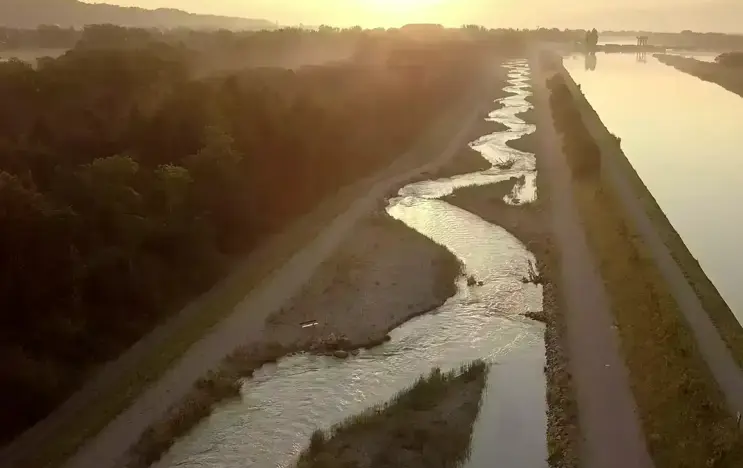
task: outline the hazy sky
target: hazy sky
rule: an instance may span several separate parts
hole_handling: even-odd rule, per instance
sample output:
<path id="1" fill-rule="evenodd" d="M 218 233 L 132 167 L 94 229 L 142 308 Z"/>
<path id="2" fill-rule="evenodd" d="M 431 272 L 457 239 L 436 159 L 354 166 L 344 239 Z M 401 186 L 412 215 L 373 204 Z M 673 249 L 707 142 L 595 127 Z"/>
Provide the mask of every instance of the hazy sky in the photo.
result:
<path id="1" fill-rule="evenodd" d="M 540 26 L 553 27 L 597 27 L 601 29 L 649 29 L 674 31 L 684 29 L 707 31 L 743 31 L 743 0 L 105 0 L 105 3 L 140 6 L 147 8 L 167 7 L 196 12 L 269 19 L 287 25 L 303 23 L 313 25 L 322 24 L 376 26 L 392 26 L 410 22 L 435 22 L 450 25 L 476 23 L 492 27 L 531 27 Z"/>

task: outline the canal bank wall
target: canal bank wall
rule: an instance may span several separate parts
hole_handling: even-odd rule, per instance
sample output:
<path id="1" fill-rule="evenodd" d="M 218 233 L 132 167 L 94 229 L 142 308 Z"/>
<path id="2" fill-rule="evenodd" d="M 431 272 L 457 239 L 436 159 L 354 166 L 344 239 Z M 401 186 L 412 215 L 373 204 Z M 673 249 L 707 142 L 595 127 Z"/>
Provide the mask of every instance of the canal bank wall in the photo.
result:
<path id="1" fill-rule="evenodd" d="M 601 178 L 617 194 L 627 220 L 634 224 L 682 313 L 694 334 L 700 352 L 725 395 L 728 406 L 734 413 L 743 411 L 743 374 L 740 367 L 743 363 L 743 329 L 718 291 L 687 247 L 633 167 L 621 147 L 621 140 L 609 131 L 565 67 L 559 64 L 555 70 L 564 80 L 585 126 L 601 152 Z"/>

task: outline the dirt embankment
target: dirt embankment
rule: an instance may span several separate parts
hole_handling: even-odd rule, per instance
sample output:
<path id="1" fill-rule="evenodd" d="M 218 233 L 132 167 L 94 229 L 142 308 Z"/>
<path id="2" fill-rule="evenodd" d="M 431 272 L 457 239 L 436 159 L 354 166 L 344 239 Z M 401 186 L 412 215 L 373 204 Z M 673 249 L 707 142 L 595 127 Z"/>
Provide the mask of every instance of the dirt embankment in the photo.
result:
<path id="1" fill-rule="evenodd" d="M 359 468 L 371 468 L 457 466 L 467 458 L 473 426 L 479 411 L 481 398 L 486 382 L 488 367 L 483 361 L 477 361 L 462 369 L 444 374 L 437 368 L 426 378 L 422 378 L 411 388 L 402 392 L 384 406 L 372 408 L 342 423 L 331 430 L 330 435 L 318 430 L 312 437 L 309 448 L 301 455 L 296 468 L 338 468 L 352 466 Z"/>
<path id="2" fill-rule="evenodd" d="M 655 56 L 660 62 L 673 67 L 680 71 L 697 77 L 705 81 L 711 82 L 719 85 L 726 89 L 743 97 L 743 67 L 737 67 L 727 66 L 717 63 L 700 61 L 692 58 L 663 54 L 656 54 Z"/>
<path id="3" fill-rule="evenodd" d="M 440 306 L 456 292 L 455 280 L 461 271 L 461 265 L 452 253 L 382 212 L 378 212 L 363 221 L 343 243 L 331 258 L 322 265 L 302 292 L 292 299 L 289 306 L 269 317 L 266 329 L 268 339 L 275 340 L 284 347 L 292 347 L 299 343 L 307 349 L 322 350 L 322 344 L 333 337 L 340 337 L 339 348 L 355 348 L 381 343 L 389 331 L 414 317 Z M 303 329 L 300 324 L 308 322 L 318 325 Z"/>

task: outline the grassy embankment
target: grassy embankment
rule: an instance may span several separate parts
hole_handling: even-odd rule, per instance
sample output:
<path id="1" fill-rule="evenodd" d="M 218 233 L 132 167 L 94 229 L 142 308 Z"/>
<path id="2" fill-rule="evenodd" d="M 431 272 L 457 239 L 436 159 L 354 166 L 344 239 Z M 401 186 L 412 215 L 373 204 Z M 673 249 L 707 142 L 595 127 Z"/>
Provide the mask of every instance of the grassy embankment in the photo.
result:
<path id="1" fill-rule="evenodd" d="M 276 344 L 252 349 L 244 348 L 237 351 L 227 358 L 219 369 L 198 380 L 185 398 L 169 410 L 166 416 L 144 432 L 137 443 L 129 452 L 128 468 L 146 468 L 160 459 L 177 440 L 192 430 L 197 424 L 210 415 L 218 404 L 225 400 L 240 399 L 241 379 L 251 377 L 253 372 L 265 364 L 274 362 L 284 355 L 294 350 L 284 348 Z"/>
<path id="2" fill-rule="evenodd" d="M 323 203 L 313 212 L 297 221 L 294 226 L 269 241 L 240 264 L 230 276 L 197 301 L 196 310 L 188 314 L 185 320 L 176 320 L 174 327 L 152 352 L 139 359 L 136 365 L 119 374 L 116 379 L 79 411 L 72 420 L 64 421 L 52 436 L 21 462 L 24 468 L 48 468 L 60 465 L 71 456 L 90 438 L 96 435 L 112 420 L 127 407 L 150 385 L 159 379 L 184 352 L 235 309 L 249 292 L 290 258 L 357 197 L 367 191 L 373 180 L 389 171 L 384 171 L 367 179 L 343 188 Z M 445 147 L 471 111 L 474 103 L 481 100 L 485 85 L 480 84 L 457 106 L 441 117 L 416 141 L 404 160 L 395 163 L 395 172 L 412 168 L 428 161 L 431 155 Z M 204 397 L 197 384 L 193 393 L 183 402 L 184 406 L 205 406 L 192 403 L 194 398 L 207 401 L 213 400 L 210 407 L 220 398 Z M 210 413 L 204 410 L 184 410 L 203 415 L 199 418 L 187 417 L 183 419 L 198 421 Z M 179 422 L 173 424 L 193 427 L 196 423 L 186 424 Z M 180 435 L 188 430 L 176 430 Z M 265 351 L 268 356 L 275 350 Z M 260 361 L 251 357 L 251 361 Z"/>
<path id="3" fill-rule="evenodd" d="M 662 237 L 675 259 L 681 266 L 687 278 L 739 365 L 743 367 L 743 328 L 717 289 L 704 272 L 698 262 L 689 251 L 680 237 L 671 226 L 652 197 L 636 175 L 631 180 L 635 186 L 643 188 L 637 192 L 645 194 L 642 199 L 646 208 L 653 218 L 662 220 L 657 226 Z M 743 67 L 730 67 L 715 63 L 703 62 L 690 58 L 660 54 L 656 56 L 659 61 L 680 71 L 719 85 L 726 89 L 743 97 Z"/>
<path id="4" fill-rule="evenodd" d="M 739 365 L 743 366 L 743 328 L 717 289 L 704 272 L 699 263 L 691 253 L 679 235 L 672 226 L 654 198 L 632 167 L 628 159 L 623 154 L 614 159 L 622 169 L 627 179 L 633 186 L 638 197 L 646 211 L 655 222 L 655 227 L 674 258 L 681 267 L 687 279 L 699 298 Z M 660 61 L 681 71 L 718 84 L 743 96 L 743 69 L 737 70 L 714 63 L 703 62 L 689 58 L 667 55 L 656 55 Z M 610 136 L 606 135 L 605 139 L 598 142 L 601 147 L 609 144 Z M 595 113 L 586 102 L 584 112 Z"/>
<path id="5" fill-rule="evenodd" d="M 445 198 L 447 202 L 473 213 L 487 221 L 502 227 L 522 242 L 537 259 L 538 278 L 524 278 L 525 282 L 535 280 L 543 286 L 543 309 L 541 313 L 529 314 L 529 318 L 546 323 L 545 333 L 548 422 L 547 432 L 549 461 L 551 468 L 577 468 L 579 437 L 578 412 L 571 375 L 567 364 L 566 329 L 564 318 L 564 302 L 560 295 L 559 275 L 560 267 L 559 253 L 554 245 L 549 227 L 549 205 L 550 189 L 543 176 L 542 161 L 537 150 L 540 128 L 536 132 L 509 143 L 515 149 L 536 154 L 538 198 L 534 202 L 519 206 L 507 205 L 503 199 L 521 179 L 515 178 L 494 185 L 460 188 L 456 193 Z M 489 169 L 490 165 L 478 152 L 468 148 L 460 153 L 453 161 L 438 172 L 434 177 L 446 177 Z M 505 130 L 506 126 L 484 121 L 473 131 L 473 139 L 492 132 Z M 534 122 L 534 111 L 530 110 L 518 116 L 526 122 Z"/>
<path id="6" fill-rule="evenodd" d="M 585 98 L 572 95 L 560 74 L 550 80 L 552 112 L 557 128 L 563 135 L 564 147 L 573 175 L 574 196 L 592 248 L 611 299 L 616 324 L 621 337 L 623 354 L 631 376 L 631 384 L 651 454 L 658 468 L 711 466 L 718 467 L 737 467 L 743 465 L 743 436 L 726 408 L 723 395 L 698 351 L 693 337 L 659 272 L 647 253 L 633 226 L 624 216 L 621 206 L 610 188 L 601 177 L 602 150 L 586 129 L 577 102 Z M 608 144 L 618 145 L 616 140 Z"/>
<path id="7" fill-rule="evenodd" d="M 445 373 L 435 368 L 428 377 L 422 377 L 409 389 L 402 391 L 389 402 L 381 406 L 372 408 L 339 424 L 328 433 L 318 430 L 311 437 L 309 446 L 301 455 L 296 468 L 339 468 L 353 466 L 358 468 L 409 467 L 457 467 L 468 458 L 473 426 L 478 414 L 488 372 L 488 365 L 482 361 L 476 361 L 459 370 Z"/>
<path id="8" fill-rule="evenodd" d="M 673 67 L 680 71 L 719 85 L 726 89 L 743 97 L 743 67 L 728 66 L 713 62 L 704 62 L 691 58 L 672 55 L 660 54 L 654 55 L 660 62 Z"/>

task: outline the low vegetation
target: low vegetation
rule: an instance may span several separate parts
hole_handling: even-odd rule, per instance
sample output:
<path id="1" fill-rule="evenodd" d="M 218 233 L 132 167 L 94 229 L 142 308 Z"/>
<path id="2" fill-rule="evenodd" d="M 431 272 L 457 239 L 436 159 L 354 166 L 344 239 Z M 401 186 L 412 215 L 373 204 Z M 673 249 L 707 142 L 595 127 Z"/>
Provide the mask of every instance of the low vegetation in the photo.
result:
<path id="1" fill-rule="evenodd" d="M 458 370 L 445 373 L 435 368 L 428 377 L 423 377 L 410 388 L 401 392 L 389 402 L 353 417 L 326 432 L 319 430 L 312 435 L 309 446 L 301 455 L 296 468 L 341 468 L 345 467 L 378 468 L 405 466 L 410 468 L 437 467 L 455 468 L 468 458 L 473 425 L 480 409 L 480 403 L 488 372 L 488 365 L 482 361 L 476 361 Z"/>
<path id="2" fill-rule="evenodd" d="M 213 372 L 207 377 L 199 380 L 182 404 L 171 410 L 167 419 L 160 423 L 153 426 L 146 431 L 132 450 L 133 461 L 126 465 L 130 468 L 146 468 L 156 461 L 171 447 L 175 440 L 186 434 L 202 420 L 211 414 L 215 405 L 219 402 L 230 399 L 236 399 L 240 397 L 240 380 L 222 372 Z"/>
<path id="3" fill-rule="evenodd" d="M 557 128 L 563 135 L 565 149 L 574 174 L 574 196 L 592 248 L 611 299 L 616 322 L 622 341 L 622 350 L 630 373 L 632 389 L 637 403 L 650 451 L 657 467 L 739 467 L 743 462 L 743 436 L 734 417 L 728 412 L 723 395 L 698 351 L 694 339 L 655 265 L 646 253 L 633 225 L 626 220 L 621 206 L 611 189 L 604 183 L 599 169 L 601 153 L 584 125 L 574 99 L 560 75 L 550 79 L 552 112 Z"/>
<path id="4" fill-rule="evenodd" d="M 716 59 L 716 63 L 720 64 L 727 67 L 743 67 L 743 52 L 727 52 L 719 55 Z M 743 69 L 738 69 L 739 72 L 743 73 Z"/>
<path id="5" fill-rule="evenodd" d="M 738 62 L 743 62 L 741 52 L 728 55 L 724 54 L 719 57 L 717 63 L 709 62 L 705 62 L 690 58 L 673 55 L 658 54 L 654 56 L 664 64 L 671 66 L 685 73 L 690 74 L 699 78 L 719 85 L 726 89 L 743 97 L 743 66 Z"/>
<path id="6" fill-rule="evenodd" d="M 211 372 L 206 376 L 198 380 L 185 398 L 169 409 L 166 415 L 146 430 L 135 445 L 130 449 L 127 468 L 147 468 L 161 458 L 177 440 L 187 434 L 204 419 L 211 415 L 217 405 L 227 400 L 240 399 L 241 379 L 252 377 L 254 371 L 266 364 L 274 362 L 280 357 L 295 350 L 287 349 L 277 344 L 270 344 L 254 349 L 242 348 L 226 358 L 219 370 Z"/>

